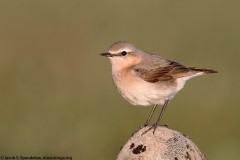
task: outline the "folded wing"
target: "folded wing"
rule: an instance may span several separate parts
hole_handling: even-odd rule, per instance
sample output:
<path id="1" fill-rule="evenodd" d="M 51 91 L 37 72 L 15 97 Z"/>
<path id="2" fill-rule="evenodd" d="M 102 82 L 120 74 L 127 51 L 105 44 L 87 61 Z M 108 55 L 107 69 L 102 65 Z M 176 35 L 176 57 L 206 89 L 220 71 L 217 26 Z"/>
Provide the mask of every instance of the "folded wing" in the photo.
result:
<path id="1" fill-rule="evenodd" d="M 176 62 L 172 61 L 167 61 L 169 62 L 165 64 L 160 66 L 156 65 L 156 66 L 147 67 L 144 65 L 138 65 L 134 67 L 134 71 L 137 75 L 143 79 L 148 82 L 154 83 L 160 81 L 166 81 L 174 79 L 183 77 L 190 76 L 197 73 L 201 72 L 208 73 L 217 73 L 217 71 L 209 69 L 204 69 L 192 67 L 187 67 Z"/>

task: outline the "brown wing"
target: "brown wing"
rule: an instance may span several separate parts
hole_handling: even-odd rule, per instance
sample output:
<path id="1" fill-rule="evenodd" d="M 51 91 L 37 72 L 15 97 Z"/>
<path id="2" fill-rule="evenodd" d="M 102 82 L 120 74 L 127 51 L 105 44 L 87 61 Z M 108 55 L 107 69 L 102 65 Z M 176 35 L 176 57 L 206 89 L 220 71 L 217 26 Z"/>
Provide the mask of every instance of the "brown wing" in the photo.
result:
<path id="1" fill-rule="evenodd" d="M 207 74 L 212 73 L 218 73 L 218 71 L 212 69 L 200 68 L 194 67 L 190 67 L 188 68 L 196 72 L 202 72 Z"/>
<path id="2" fill-rule="evenodd" d="M 154 83 L 158 81 L 166 81 L 177 78 L 188 76 L 194 74 L 189 68 L 178 63 L 177 62 L 169 61 L 169 63 L 164 66 L 153 68 L 146 68 L 148 69 L 139 66 L 139 67 L 134 68 L 135 73 L 140 77 L 149 82 Z"/>

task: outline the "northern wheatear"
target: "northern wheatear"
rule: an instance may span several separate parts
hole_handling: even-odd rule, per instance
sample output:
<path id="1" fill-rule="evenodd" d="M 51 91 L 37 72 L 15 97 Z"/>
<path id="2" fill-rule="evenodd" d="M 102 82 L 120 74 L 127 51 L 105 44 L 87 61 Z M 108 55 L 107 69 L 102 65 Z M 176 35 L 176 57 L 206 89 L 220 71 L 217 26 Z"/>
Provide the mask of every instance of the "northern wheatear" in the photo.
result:
<path id="1" fill-rule="evenodd" d="M 211 73 L 217 73 L 217 71 L 210 69 L 201 68 L 193 67 L 188 67 L 176 62 L 162 58 L 161 56 L 146 52 L 136 48 L 133 44 L 124 41 L 120 41 L 113 44 L 106 53 L 101 53 L 101 55 L 109 58 L 111 62 L 112 66 L 112 75 L 114 83 L 120 94 L 129 102 L 134 105 L 140 105 L 145 106 L 154 105 L 152 110 L 144 126 L 147 126 L 155 110 L 157 105 L 163 105 L 160 114 L 156 123 L 145 132 L 145 133 L 151 129 L 153 129 L 153 133 L 154 133 L 162 117 L 164 111 L 168 103 L 176 94 L 179 91 L 183 88 L 186 81 L 196 76 Z"/>

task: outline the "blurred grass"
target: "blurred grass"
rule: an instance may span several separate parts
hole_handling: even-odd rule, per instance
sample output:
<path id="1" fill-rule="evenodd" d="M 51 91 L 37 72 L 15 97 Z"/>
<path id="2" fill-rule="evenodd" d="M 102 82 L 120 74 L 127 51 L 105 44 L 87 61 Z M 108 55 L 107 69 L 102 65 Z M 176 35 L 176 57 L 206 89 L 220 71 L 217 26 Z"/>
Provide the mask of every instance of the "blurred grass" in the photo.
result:
<path id="1" fill-rule="evenodd" d="M 137 128 L 144 123 L 150 108 L 132 106 L 120 97 L 112 83 L 110 64 L 107 60 L 99 56 L 99 53 L 106 51 L 110 45 L 116 41 L 125 40 L 133 43 L 144 50 L 161 54 L 162 56 L 187 65 L 212 68 L 219 70 L 219 74 L 202 77 L 189 81 L 183 91 L 179 93 L 169 105 L 163 121 L 173 129 L 180 131 L 190 136 L 191 138 L 210 159 L 238 159 L 238 154 L 237 150 L 240 146 L 239 111 L 239 80 L 240 36 L 239 1 L 216 0 L 192 1 L 188 0 L 180 1 L 153 1 L 149 2 L 137 1 L 70 1 L 49 0 L 49 1 L 12 0 L 12 1 L 0 1 L 0 132 L 0 153 L 4 155 L 64 155 L 71 156 L 75 159 L 115 159 L 120 148 Z"/>

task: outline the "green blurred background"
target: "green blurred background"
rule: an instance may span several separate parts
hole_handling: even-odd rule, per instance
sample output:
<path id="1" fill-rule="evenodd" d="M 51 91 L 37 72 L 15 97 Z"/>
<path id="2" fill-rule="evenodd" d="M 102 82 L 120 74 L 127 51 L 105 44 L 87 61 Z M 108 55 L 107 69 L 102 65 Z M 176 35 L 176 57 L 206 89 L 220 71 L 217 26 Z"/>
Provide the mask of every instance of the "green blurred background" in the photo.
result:
<path id="1" fill-rule="evenodd" d="M 185 87 L 174 99 L 169 105 L 162 122 L 171 128 L 186 134 L 192 139 L 209 159 L 235 159 L 239 158 L 240 140 L 240 100 L 239 95 L 240 85 L 239 81 L 240 59 L 240 17 L 239 1 L 219 0 L 208 0 L 194 1 L 190 0 L 174 1 L 165 0 L 141 1 L 134 0 L 110 1 L 105 0 L 99 1 L 73 1 L 47 0 L 43 1 L 22 0 L 0 1 L 0 155 L 33 155 L 37 156 L 48 155 L 71 156 L 75 159 L 93 159 L 106 160 L 115 159 L 121 147 L 138 127 L 143 125 L 151 109 L 150 107 L 143 107 L 133 106 L 124 100 L 117 92 L 112 82 L 110 62 L 98 54 L 105 52 L 112 43 L 121 40 L 129 41 L 143 50 L 160 54 L 166 58 L 174 60 L 186 65 L 217 69 L 221 73 L 196 78 L 188 82 Z"/>

